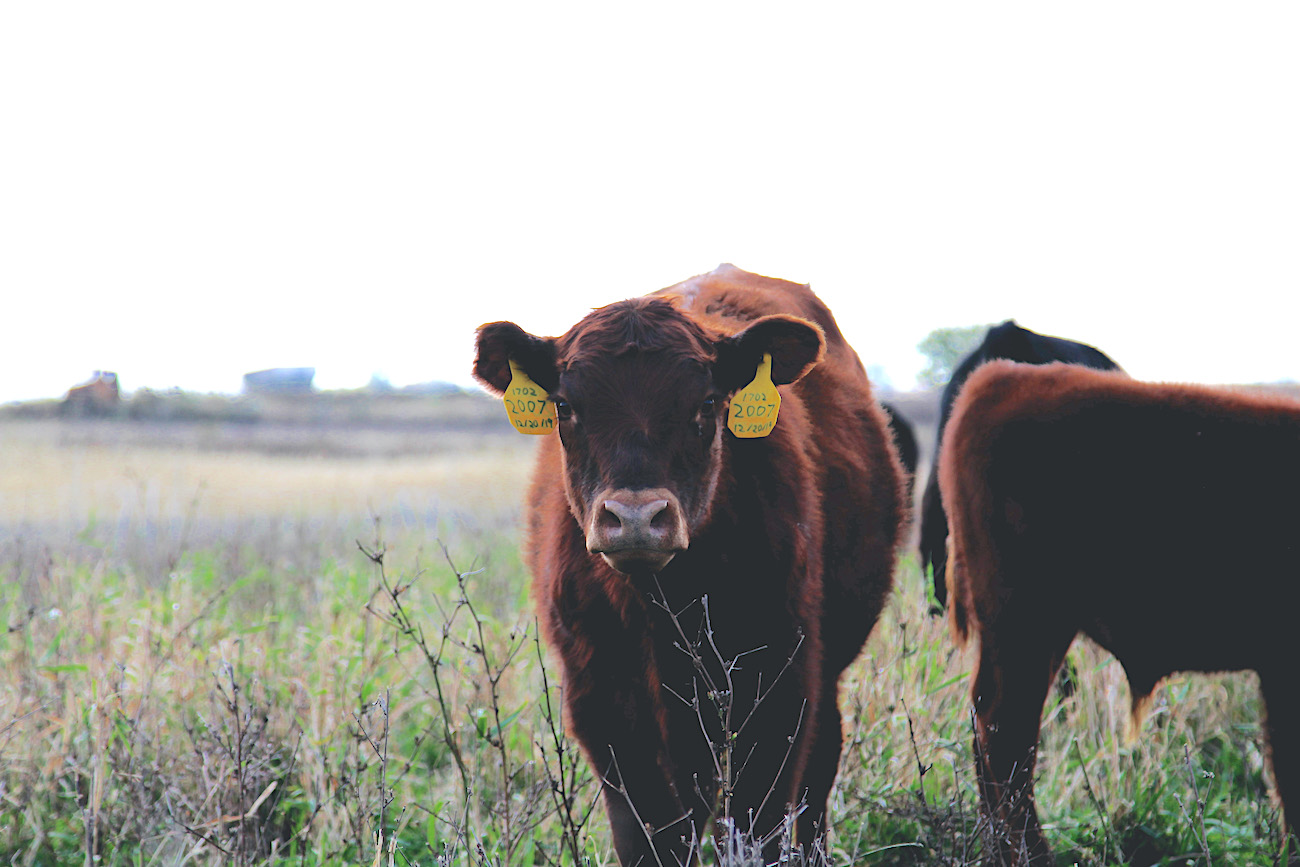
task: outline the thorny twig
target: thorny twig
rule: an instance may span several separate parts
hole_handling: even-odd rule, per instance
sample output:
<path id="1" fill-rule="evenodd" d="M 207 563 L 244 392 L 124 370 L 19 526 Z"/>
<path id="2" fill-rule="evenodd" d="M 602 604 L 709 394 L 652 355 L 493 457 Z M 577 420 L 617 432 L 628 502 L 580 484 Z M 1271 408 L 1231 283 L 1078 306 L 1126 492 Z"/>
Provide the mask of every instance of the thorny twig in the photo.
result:
<path id="1" fill-rule="evenodd" d="M 1198 787 L 1196 779 L 1197 772 L 1191 761 L 1189 745 L 1184 742 L 1184 764 L 1191 782 L 1196 803 L 1196 813 L 1195 818 L 1191 815 L 1181 798 L 1177 799 L 1184 816 L 1192 830 L 1197 842 L 1201 847 L 1206 867 L 1211 867 L 1212 863 L 1210 850 L 1205 829 L 1205 804 Z"/>
<path id="2" fill-rule="evenodd" d="M 713 676 L 701 650 L 701 641 L 687 635 L 681 621 L 680 612 L 673 610 L 656 576 L 656 594 L 650 595 L 651 602 L 667 614 L 679 639 L 677 646 L 691 661 L 698 678 L 693 685 L 693 694 L 689 700 L 664 683 L 663 688 L 695 711 L 703 735 L 710 743 L 721 804 L 721 822 L 734 823 L 732 802 L 737 781 L 742 777 L 757 743 L 746 756 L 736 757 L 735 743 L 792 665 L 806 637 L 800 632 L 780 672 L 764 687 L 761 671 L 757 676 L 754 703 L 737 725 L 736 720 L 734 672 L 740 670 L 740 659 L 767 649 L 766 645 L 741 652 L 730 658 L 725 657 L 718 646 L 707 594 L 698 600 L 703 617 L 702 632 L 709 651 L 721 670 L 722 683 Z M 770 786 L 756 809 L 760 813 L 775 793 L 776 786 L 793 754 L 807 712 L 806 699 L 800 706 L 794 729 L 787 738 L 788 746 Z M 704 696 L 713 707 L 722 728 L 716 739 L 710 734 L 699 689 L 703 683 Z M 763 847 L 782 831 L 778 827 L 757 843 Z M 807 807 L 801 803 L 787 819 L 791 818 Z"/>

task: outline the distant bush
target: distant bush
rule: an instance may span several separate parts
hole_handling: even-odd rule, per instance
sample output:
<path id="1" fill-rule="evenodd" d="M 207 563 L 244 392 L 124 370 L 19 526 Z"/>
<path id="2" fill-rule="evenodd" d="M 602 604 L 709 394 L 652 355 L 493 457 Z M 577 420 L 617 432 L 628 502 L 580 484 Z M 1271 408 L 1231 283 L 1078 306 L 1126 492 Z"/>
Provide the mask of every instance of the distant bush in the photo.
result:
<path id="1" fill-rule="evenodd" d="M 53 419 L 59 417 L 62 401 L 54 399 L 8 403 L 0 407 L 0 417 L 27 419 Z"/>
<path id="2" fill-rule="evenodd" d="M 28 401 L 0 406 L 0 418 L 48 420 L 62 418 L 72 422 L 118 420 L 146 423 L 175 423 L 184 422 L 291 425 L 417 429 L 469 430 L 510 432 L 499 402 L 484 394 L 445 383 L 431 383 L 394 390 L 374 388 L 277 394 L 233 395 L 141 388 L 123 398 L 111 412 L 94 416 L 70 415 L 63 411 L 63 400 Z"/>
<path id="3" fill-rule="evenodd" d="M 124 403 L 126 417 L 138 421 L 214 421 L 252 423 L 263 419 L 254 401 L 244 397 L 188 392 L 176 389 L 161 392 L 146 388 L 142 388 L 133 393 Z"/>

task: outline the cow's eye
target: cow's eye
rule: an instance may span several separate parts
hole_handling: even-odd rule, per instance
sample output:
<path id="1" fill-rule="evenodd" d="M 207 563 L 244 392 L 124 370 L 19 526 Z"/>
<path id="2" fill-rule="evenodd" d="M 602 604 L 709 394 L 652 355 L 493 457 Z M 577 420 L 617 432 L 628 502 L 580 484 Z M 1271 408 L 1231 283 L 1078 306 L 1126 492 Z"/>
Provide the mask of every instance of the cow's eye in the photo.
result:
<path id="1" fill-rule="evenodd" d="M 713 417 L 716 405 L 716 398 L 710 397 L 700 403 L 699 414 L 694 423 L 697 436 L 703 438 L 705 427 L 704 421 Z"/>
<path id="2" fill-rule="evenodd" d="M 570 419 L 572 415 L 572 409 L 568 403 L 561 399 L 555 399 L 554 404 L 557 417 L 561 421 Z"/>

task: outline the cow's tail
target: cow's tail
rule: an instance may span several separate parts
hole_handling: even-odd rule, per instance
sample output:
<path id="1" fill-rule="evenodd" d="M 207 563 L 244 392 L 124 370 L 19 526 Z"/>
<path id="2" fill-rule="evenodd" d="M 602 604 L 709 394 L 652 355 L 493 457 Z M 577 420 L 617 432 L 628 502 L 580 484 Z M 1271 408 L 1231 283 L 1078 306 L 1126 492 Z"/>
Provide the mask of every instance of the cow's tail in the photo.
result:
<path id="1" fill-rule="evenodd" d="M 946 544 L 947 550 L 945 574 L 944 579 L 947 589 L 947 595 L 950 619 L 950 631 L 959 646 L 965 646 L 970 631 L 968 606 L 969 600 L 965 592 L 963 576 L 960 572 L 960 567 L 954 544 L 954 537 L 950 532 Z"/>
<path id="2" fill-rule="evenodd" d="M 1144 689 L 1130 682 L 1131 702 L 1130 713 L 1125 738 L 1126 745 L 1133 746 L 1136 742 L 1140 733 L 1143 722 L 1153 704 L 1153 685 Z"/>

